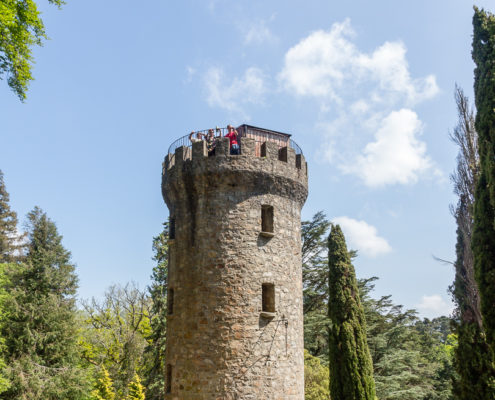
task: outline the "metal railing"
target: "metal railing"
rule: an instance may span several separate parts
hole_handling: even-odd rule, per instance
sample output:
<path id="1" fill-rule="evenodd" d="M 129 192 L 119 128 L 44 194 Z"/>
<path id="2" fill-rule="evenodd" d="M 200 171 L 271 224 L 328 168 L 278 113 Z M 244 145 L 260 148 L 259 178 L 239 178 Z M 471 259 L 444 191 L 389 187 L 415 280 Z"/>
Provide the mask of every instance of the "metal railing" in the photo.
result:
<path id="1" fill-rule="evenodd" d="M 247 125 L 242 125 L 236 128 L 238 134 L 238 138 L 242 153 L 242 137 L 254 138 L 255 142 L 255 149 L 257 157 L 261 155 L 261 145 L 267 141 L 276 142 L 280 148 L 289 146 L 290 148 L 294 149 L 295 154 L 302 154 L 302 150 L 296 142 L 290 138 L 291 135 L 280 132 L 270 130 Z M 176 149 L 182 146 L 192 148 L 192 143 L 190 140 L 190 134 L 178 138 L 169 146 L 168 153 L 173 155 Z M 214 129 L 215 137 L 224 137 L 228 132 L 228 128 L 217 128 Z M 194 132 L 193 139 L 199 132 L 204 139 L 208 133 L 209 129 Z"/>

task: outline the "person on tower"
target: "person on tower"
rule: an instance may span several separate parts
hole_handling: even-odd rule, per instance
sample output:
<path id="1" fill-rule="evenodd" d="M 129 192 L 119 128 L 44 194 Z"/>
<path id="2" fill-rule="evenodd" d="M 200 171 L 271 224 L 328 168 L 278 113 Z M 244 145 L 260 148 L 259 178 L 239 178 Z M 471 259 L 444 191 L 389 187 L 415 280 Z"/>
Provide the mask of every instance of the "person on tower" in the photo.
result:
<path id="1" fill-rule="evenodd" d="M 240 149 L 239 145 L 237 141 L 238 133 L 236 129 L 231 125 L 228 125 L 228 133 L 224 136 L 229 138 L 230 142 L 230 154 L 233 155 L 239 155 L 240 153 Z"/>
<path id="2" fill-rule="evenodd" d="M 215 150 L 217 139 L 214 135 L 214 130 L 209 128 L 207 136 L 205 137 L 206 145 L 209 157 L 215 155 Z"/>
<path id="3" fill-rule="evenodd" d="M 200 132 L 199 131 L 197 132 L 192 131 L 189 136 L 189 140 L 193 143 L 201 141 L 202 139 L 203 134 Z M 196 132 L 196 137 L 193 137 L 193 136 Z"/>

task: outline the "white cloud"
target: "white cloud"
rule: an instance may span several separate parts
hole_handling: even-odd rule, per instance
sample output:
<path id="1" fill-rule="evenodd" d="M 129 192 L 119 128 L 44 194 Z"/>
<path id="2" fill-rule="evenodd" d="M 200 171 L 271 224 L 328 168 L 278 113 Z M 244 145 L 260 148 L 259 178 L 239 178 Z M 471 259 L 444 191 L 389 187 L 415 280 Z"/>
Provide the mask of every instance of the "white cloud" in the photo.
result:
<path id="1" fill-rule="evenodd" d="M 408 102 L 413 104 L 432 97 L 438 93 L 438 87 L 434 76 L 430 75 L 425 78 L 412 80 L 409 71 L 408 63 L 405 56 L 406 52 L 405 45 L 401 42 L 387 42 L 375 50 L 371 56 L 363 54 L 359 54 L 357 62 L 363 70 L 362 73 L 370 73 L 374 79 L 378 82 L 380 88 L 389 92 L 404 93 Z"/>
<path id="2" fill-rule="evenodd" d="M 387 240 L 379 236 L 375 227 L 361 220 L 357 220 L 344 216 L 334 218 L 332 222 L 340 225 L 345 235 L 350 248 L 357 250 L 362 254 L 371 257 L 375 257 L 379 255 L 389 253 L 392 249 Z"/>
<path id="3" fill-rule="evenodd" d="M 392 112 L 381 121 L 378 129 L 375 134 L 374 141 L 367 144 L 361 154 L 349 164 L 342 164 L 341 168 L 344 172 L 354 174 L 361 178 L 368 187 L 377 187 L 389 184 L 407 184 L 416 182 L 419 175 L 432 168 L 432 162 L 426 154 L 426 144 L 418 139 L 422 131 L 422 124 L 416 113 L 408 109 L 403 109 Z"/>
<path id="4" fill-rule="evenodd" d="M 272 43 L 277 41 L 276 37 L 271 31 L 267 25 L 267 23 L 264 19 L 256 22 L 250 21 L 248 26 L 249 28 L 244 35 L 244 43 L 250 45 L 255 44 Z"/>
<path id="5" fill-rule="evenodd" d="M 439 92 L 434 75 L 418 78 L 411 77 L 405 44 L 400 41 L 387 41 L 370 52 L 362 51 L 354 42 L 355 33 L 348 18 L 342 22 L 333 24 L 330 30 L 318 30 L 304 38 L 286 52 L 283 68 L 278 76 L 282 88 L 296 97 L 310 97 L 319 101 L 320 119 L 315 126 L 324 140 L 320 150 L 321 159 L 335 165 L 340 171 L 357 176 L 369 187 L 381 187 L 386 185 L 415 183 L 428 172 L 436 176 L 441 175 L 428 156 L 426 143 L 420 139 L 423 129 L 419 116 L 411 109 L 414 105 L 433 97 Z"/>
<path id="6" fill-rule="evenodd" d="M 329 32 L 320 30 L 313 33 L 288 50 L 285 56 L 285 62 L 279 78 L 287 90 L 297 95 L 306 96 L 329 97 L 338 100 L 337 89 L 341 86 L 347 75 L 346 69 L 351 65 L 350 61 L 356 58 L 356 48 L 346 37 L 353 35 L 349 20 L 334 24 Z"/>
<path id="7" fill-rule="evenodd" d="M 370 94 L 376 89 L 386 92 L 388 96 L 378 95 L 369 96 L 376 101 L 381 102 L 388 99 L 391 94 L 400 95 L 412 104 L 434 96 L 438 91 L 435 77 L 431 75 L 421 79 L 412 79 L 409 72 L 409 68 L 406 58 L 406 48 L 402 42 L 386 42 L 370 54 L 362 53 L 351 40 L 355 35 L 348 18 L 343 22 L 333 24 L 329 31 L 320 30 L 312 33 L 287 51 L 283 69 L 279 75 L 279 79 L 287 90 L 298 96 L 310 96 L 333 99 L 338 102 L 342 101 L 342 96 L 347 95 L 350 87 L 358 87 L 362 89 L 370 85 Z"/>
<path id="8" fill-rule="evenodd" d="M 433 318 L 441 316 L 447 316 L 451 314 L 454 307 L 452 302 L 446 302 L 439 294 L 435 294 L 430 296 L 426 295 L 422 296 L 421 302 L 416 306 L 421 315 L 428 318 Z"/>
<path id="9" fill-rule="evenodd" d="M 232 78 L 229 83 L 222 68 L 217 67 L 209 68 L 204 77 L 204 83 L 207 94 L 207 101 L 210 106 L 215 107 L 219 107 L 229 111 L 243 113 L 243 107 L 250 102 L 254 104 L 263 102 L 263 97 L 266 91 L 264 75 L 261 70 L 253 67 L 246 70 L 243 76 Z"/>

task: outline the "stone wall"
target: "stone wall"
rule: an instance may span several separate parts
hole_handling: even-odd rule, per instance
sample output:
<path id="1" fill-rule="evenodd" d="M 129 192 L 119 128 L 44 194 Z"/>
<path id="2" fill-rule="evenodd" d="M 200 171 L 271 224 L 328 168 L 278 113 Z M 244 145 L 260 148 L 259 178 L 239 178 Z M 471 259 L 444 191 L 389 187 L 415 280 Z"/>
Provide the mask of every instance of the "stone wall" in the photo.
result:
<path id="1" fill-rule="evenodd" d="M 169 288 L 173 290 L 173 309 L 168 317 L 166 363 L 171 367 L 170 391 L 166 399 L 304 399 L 303 329 L 300 212 L 307 195 L 307 175 L 306 164 L 302 156 L 296 157 L 292 149 L 279 150 L 271 143 L 266 144 L 263 157 L 254 157 L 254 141 L 243 138 L 241 156 L 228 155 L 228 140 L 222 140 L 214 157 L 207 157 L 204 142 L 194 143 L 192 150 L 182 146 L 165 159 L 162 186 L 164 198 L 175 221 L 175 239 L 170 241 Z M 262 284 L 275 284 L 275 313 L 262 312 Z M 261 233 L 261 209 L 267 205 L 273 206 L 273 232 Z"/>

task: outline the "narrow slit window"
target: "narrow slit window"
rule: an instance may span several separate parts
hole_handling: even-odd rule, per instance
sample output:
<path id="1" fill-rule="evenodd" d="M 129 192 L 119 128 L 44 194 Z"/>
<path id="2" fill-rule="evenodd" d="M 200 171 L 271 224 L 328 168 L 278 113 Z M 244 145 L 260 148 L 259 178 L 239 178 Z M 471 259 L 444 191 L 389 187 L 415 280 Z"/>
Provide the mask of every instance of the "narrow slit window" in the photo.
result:
<path id="1" fill-rule="evenodd" d="M 270 283 L 263 283 L 262 286 L 262 310 L 263 312 L 267 312 L 274 313 L 275 311 L 275 285 Z"/>
<path id="2" fill-rule="evenodd" d="M 273 206 L 267 205 L 263 205 L 262 208 L 262 226 L 261 228 L 262 232 L 272 233 L 274 232 L 273 225 L 273 217 L 274 213 Z"/>
<path id="3" fill-rule="evenodd" d="M 171 217 L 173 218 L 170 218 L 169 229 L 169 239 L 175 239 L 176 229 L 175 223 L 176 221 L 175 217 Z"/>
<path id="4" fill-rule="evenodd" d="M 172 366 L 169 364 L 167 364 L 166 369 L 166 393 L 171 393 L 172 389 Z"/>
<path id="5" fill-rule="evenodd" d="M 168 315 L 172 315 L 174 310 L 174 289 L 169 289 L 168 292 L 167 303 Z"/>

